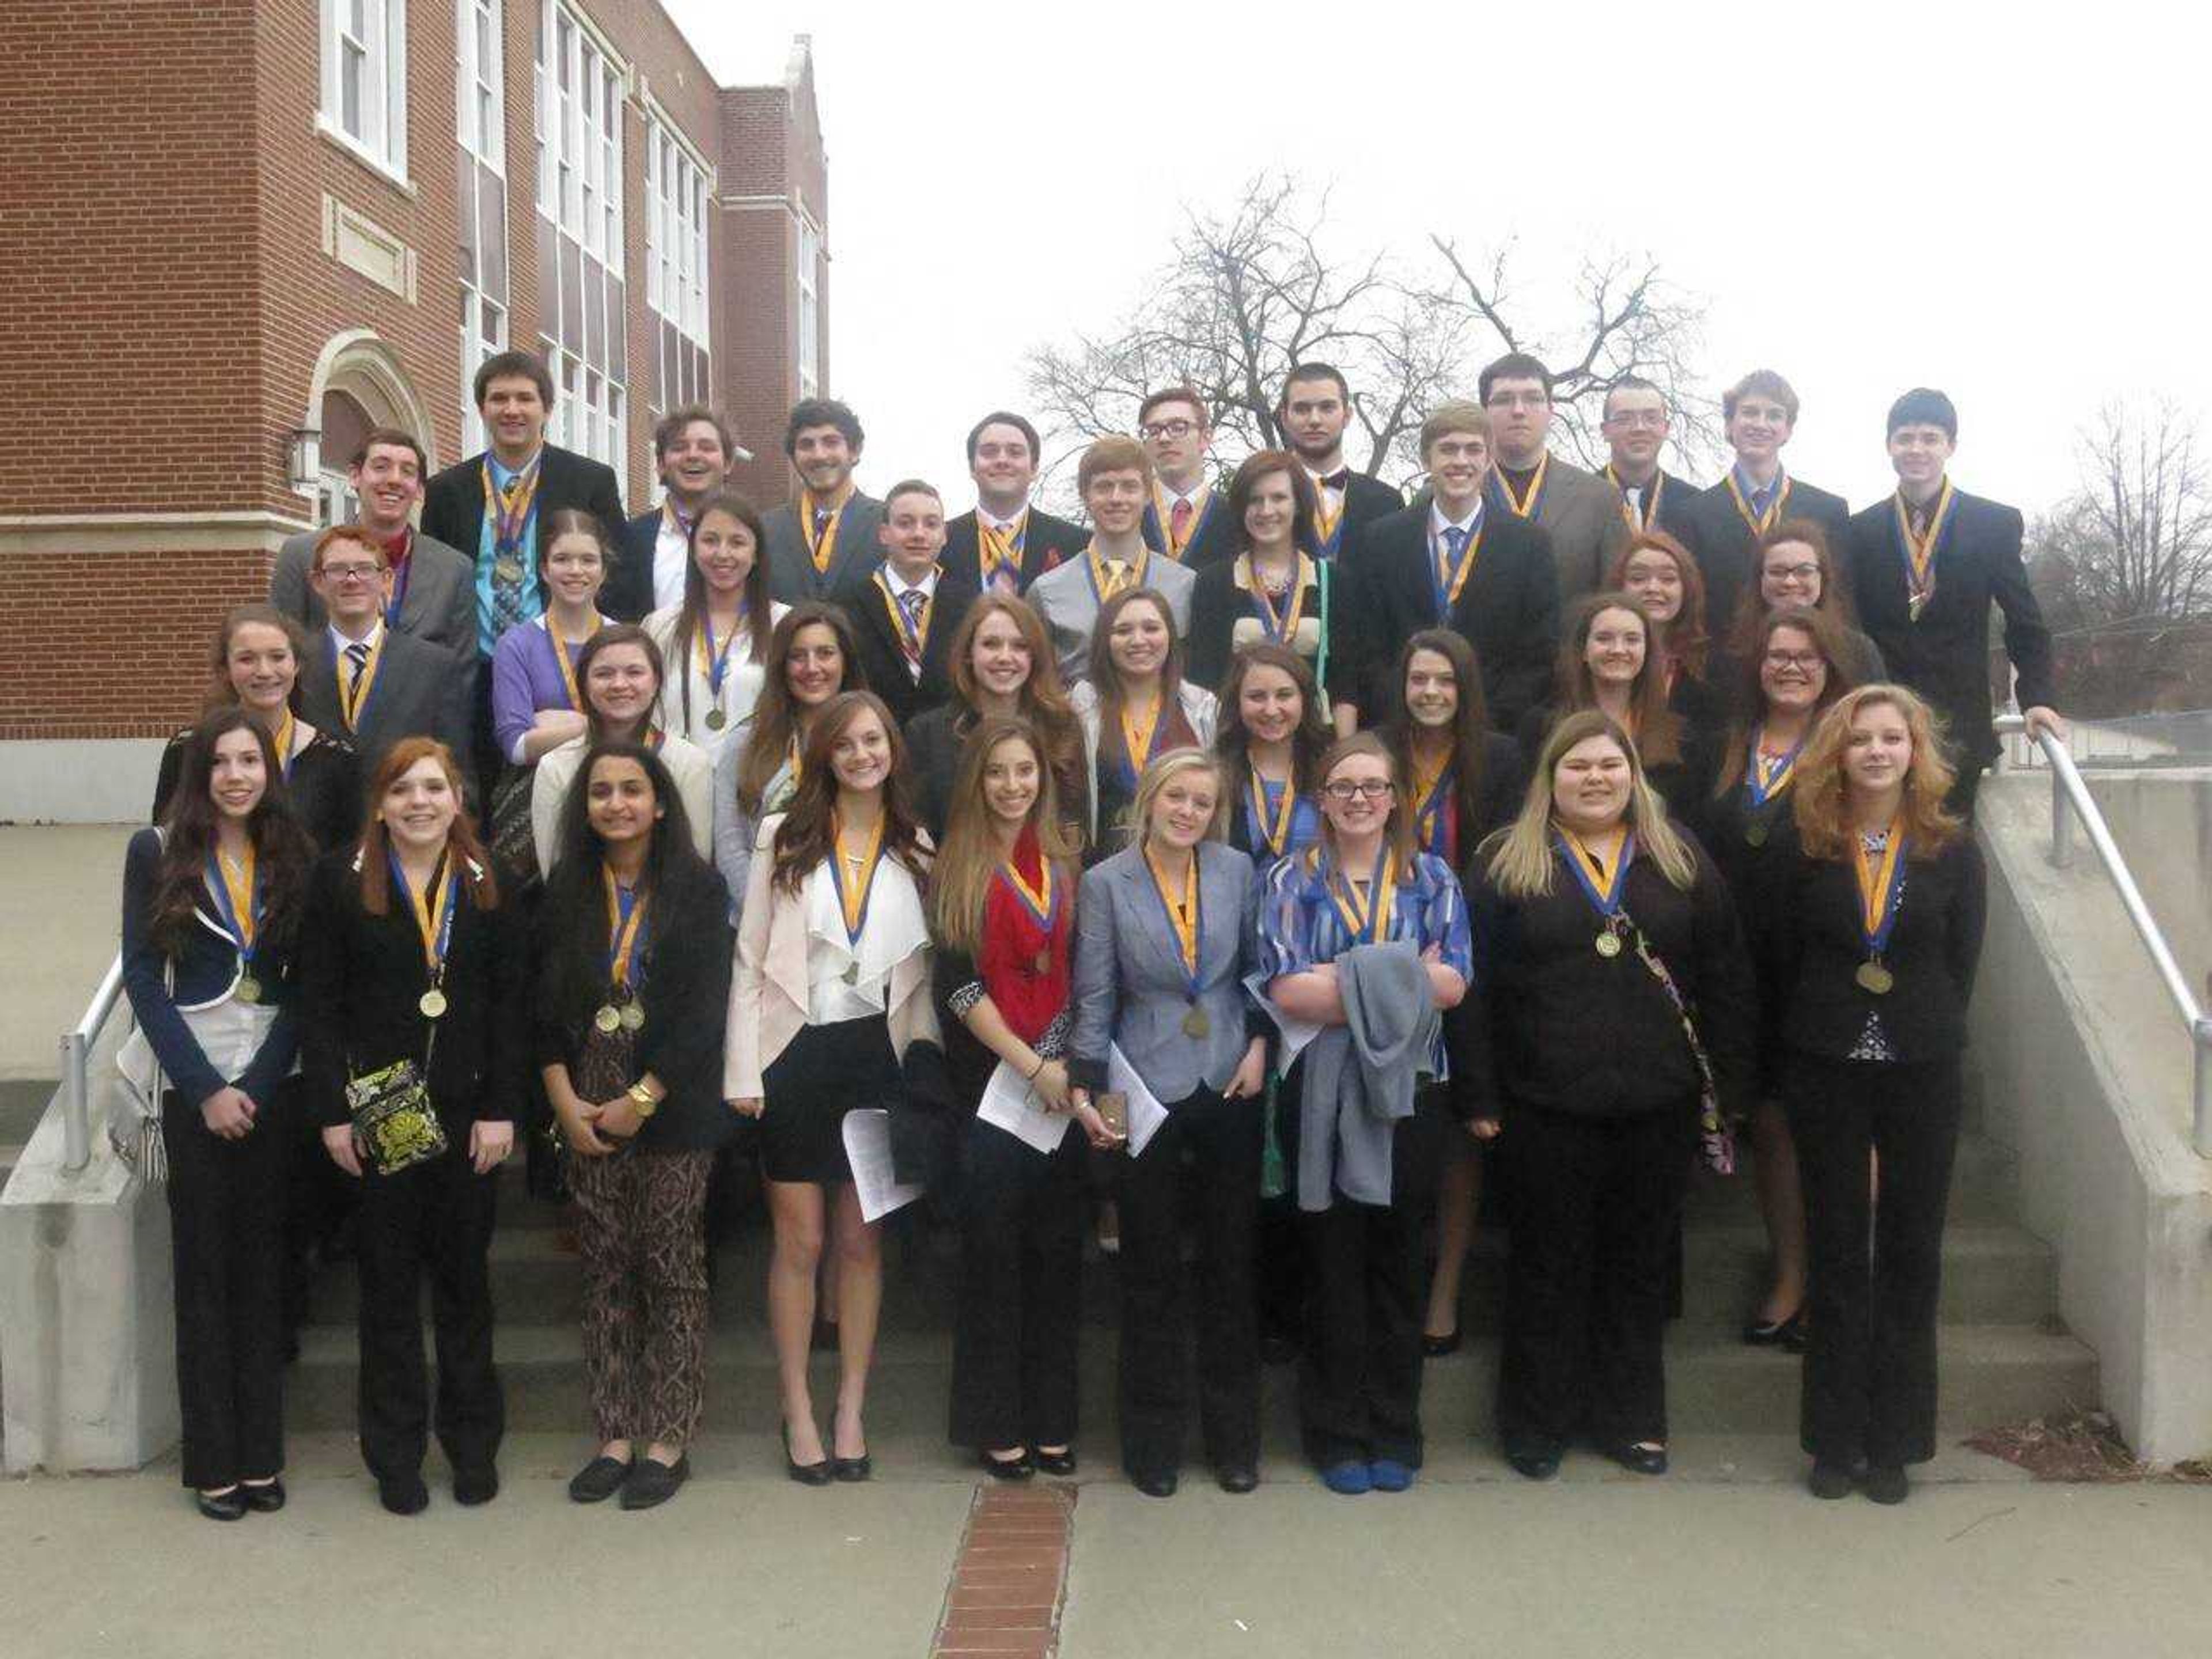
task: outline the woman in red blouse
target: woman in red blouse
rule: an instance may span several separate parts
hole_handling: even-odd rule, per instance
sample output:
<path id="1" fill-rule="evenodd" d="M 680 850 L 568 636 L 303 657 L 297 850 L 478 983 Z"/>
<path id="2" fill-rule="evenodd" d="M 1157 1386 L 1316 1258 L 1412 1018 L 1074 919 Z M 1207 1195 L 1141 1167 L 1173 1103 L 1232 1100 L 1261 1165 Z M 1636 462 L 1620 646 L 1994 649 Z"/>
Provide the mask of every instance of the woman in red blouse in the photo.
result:
<path id="1" fill-rule="evenodd" d="M 975 1111 L 958 1133 L 963 1266 L 956 1325 L 950 1431 L 953 1443 L 975 1448 L 984 1468 L 1003 1480 L 1073 1474 L 1085 1135 L 1073 1134 L 1066 1054 L 1077 854 L 1059 809 L 1052 770 L 1036 729 L 1020 718 L 986 719 L 964 745 L 932 885 L 936 987 L 957 1097 Z"/>

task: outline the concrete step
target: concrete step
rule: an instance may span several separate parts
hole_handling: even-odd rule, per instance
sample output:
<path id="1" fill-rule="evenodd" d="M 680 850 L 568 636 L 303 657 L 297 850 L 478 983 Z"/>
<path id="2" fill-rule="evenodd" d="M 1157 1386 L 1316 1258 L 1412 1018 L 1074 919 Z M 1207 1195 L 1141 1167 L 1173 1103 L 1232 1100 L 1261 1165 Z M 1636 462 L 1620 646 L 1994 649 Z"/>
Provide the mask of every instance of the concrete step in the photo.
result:
<path id="1" fill-rule="evenodd" d="M 0 1079 L 0 1142 L 18 1147 L 27 1141 L 59 1086 L 55 1079 Z"/>
<path id="2" fill-rule="evenodd" d="M 2099 1385 L 2096 1357 L 2075 1339 L 2036 1327 L 1953 1325 L 1942 1328 L 1939 1421 L 1949 1435 L 2096 1401 Z M 1786 1436 L 1797 1424 L 1800 1366 L 1787 1356 L 1744 1347 L 1729 1333 L 1675 1329 L 1667 1344 L 1670 1425 L 1682 1431 Z M 516 1430 L 572 1431 L 588 1422 L 579 1333 L 574 1326 L 507 1325 L 499 1327 L 495 1343 L 506 1387 L 509 1425 Z M 951 1344 L 944 1332 L 892 1331 L 882 1336 L 872 1378 L 868 1419 L 872 1434 L 932 1437 L 944 1433 Z M 709 1338 L 708 1423 L 715 1433 L 773 1435 L 779 1418 L 775 1364 L 765 1329 L 723 1325 Z M 356 1346 L 350 1329 L 319 1326 L 303 1333 L 302 1354 L 288 1376 L 288 1423 L 298 1431 L 342 1431 L 356 1423 Z M 1473 1338 L 1459 1354 L 1427 1364 L 1423 1414 L 1427 1432 L 1443 1443 L 1491 1438 L 1498 1361 L 1494 1340 Z M 1108 1444 L 1114 1418 L 1115 1334 L 1089 1328 L 1082 1339 L 1082 1392 L 1085 1431 L 1094 1447 Z M 1271 1456 L 1295 1453 L 1295 1368 L 1278 1365 L 1265 1373 L 1263 1412 Z M 813 1375 L 817 1402 L 834 1397 L 836 1357 L 816 1355 Z"/>
<path id="3" fill-rule="evenodd" d="M 1957 1151 L 1948 1213 L 1953 1225 L 1964 1221 L 2010 1221 L 2016 1216 L 2016 1159 L 2011 1152 L 1978 1134 L 1962 1134 Z M 1685 1215 L 1693 1224 L 1701 1219 L 1755 1222 L 1760 1220 L 1754 1172 L 1756 1159 L 1747 1146 L 1741 1144 L 1737 1173 L 1723 1178 L 1701 1169 L 1692 1179 Z"/>

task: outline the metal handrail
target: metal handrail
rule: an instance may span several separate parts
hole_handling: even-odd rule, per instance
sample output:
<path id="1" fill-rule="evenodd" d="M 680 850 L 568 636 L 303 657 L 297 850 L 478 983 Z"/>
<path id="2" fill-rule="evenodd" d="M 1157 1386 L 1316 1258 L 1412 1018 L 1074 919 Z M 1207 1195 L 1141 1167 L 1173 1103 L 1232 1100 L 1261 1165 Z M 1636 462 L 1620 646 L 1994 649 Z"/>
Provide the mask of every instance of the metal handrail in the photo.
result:
<path id="1" fill-rule="evenodd" d="M 82 1171 L 89 1164 L 91 1153 L 88 1070 L 89 1054 L 118 1001 L 122 1000 L 123 959 L 118 951 L 78 1023 L 60 1037 L 64 1141 L 64 1169 L 71 1175 Z"/>
<path id="2" fill-rule="evenodd" d="M 2046 732 L 2032 738 L 2052 769 L 2052 864 L 2063 867 L 2071 863 L 2075 819 L 2094 848 L 2142 944 L 2191 1035 L 2193 1046 L 2193 1145 L 2199 1156 L 2212 1158 L 2212 1026 L 2118 848 L 2106 820 L 2093 798 L 2065 744 Z M 1995 722 L 1999 733 L 2026 735 L 2023 717 L 2007 714 Z"/>

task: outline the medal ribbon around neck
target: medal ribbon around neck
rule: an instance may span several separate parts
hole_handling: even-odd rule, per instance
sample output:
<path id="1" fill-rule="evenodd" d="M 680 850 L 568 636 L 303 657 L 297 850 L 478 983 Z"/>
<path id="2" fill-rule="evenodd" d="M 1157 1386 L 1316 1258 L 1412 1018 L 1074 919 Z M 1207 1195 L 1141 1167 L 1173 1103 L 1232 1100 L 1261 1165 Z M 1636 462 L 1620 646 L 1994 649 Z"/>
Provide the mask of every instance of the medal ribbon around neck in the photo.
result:
<path id="1" fill-rule="evenodd" d="M 1334 512 L 1331 512 L 1327 505 L 1328 488 L 1316 479 L 1313 483 L 1316 500 L 1315 526 L 1317 543 L 1324 557 L 1334 556 L 1338 550 L 1349 490 L 1340 492 Z"/>
<path id="2" fill-rule="evenodd" d="M 1314 574 L 1312 560 L 1302 553 L 1297 555 L 1288 592 L 1279 612 L 1250 555 L 1243 555 L 1245 583 L 1255 611 L 1261 622 L 1267 641 L 1291 647 L 1304 616 L 1306 592 Z"/>
<path id="3" fill-rule="evenodd" d="M 1917 538 L 1912 531 L 1908 504 L 1901 487 L 1893 498 L 1896 532 L 1905 565 L 1911 614 L 1914 621 L 1933 592 L 1935 581 L 1935 562 L 1951 520 L 1955 489 L 1947 477 L 1929 517 L 1926 534 Z"/>
<path id="4" fill-rule="evenodd" d="M 1444 816 L 1455 770 L 1449 762 L 1433 774 L 1422 773 L 1417 760 L 1413 769 L 1413 793 L 1416 804 L 1416 838 L 1422 849 L 1443 857 Z"/>
<path id="5" fill-rule="evenodd" d="M 842 501 L 830 511 L 818 535 L 815 532 L 817 507 L 816 498 L 811 489 L 802 489 L 799 526 L 805 544 L 817 574 L 826 574 L 835 551 L 836 537 L 845 505 Z"/>
<path id="6" fill-rule="evenodd" d="M 1188 999 L 1195 1005 L 1200 994 L 1199 964 L 1203 937 L 1198 888 L 1198 857 L 1196 849 L 1192 848 L 1182 884 L 1181 909 L 1168 898 L 1168 884 L 1148 846 L 1144 854 L 1153 890 L 1176 941 L 1181 967 L 1186 978 Z"/>
<path id="7" fill-rule="evenodd" d="M 1267 805 L 1267 784 L 1255 766 L 1250 770 L 1248 782 L 1250 823 L 1261 845 L 1254 849 L 1279 857 L 1287 855 L 1297 805 L 1297 795 L 1290 780 L 1279 785 L 1279 805 L 1271 811 Z"/>
<path id="8" fill-rule="evenodd" d="M 532 512 L 543 451 L 503 489 L 494 484 L 491 459 L 485 459 L 483 478 L 486 510 L 493 515 L 495 550 L 510 551 L 518 547 Z"/>
<path id="9" fill-rule="evenodd" d="M 832 876 L 849 947 L 857 948 L 864 927 L 875 877 L 881 862 L 885 822 L 880 813 L 871 833 L 860 875 L 855 882 L 848 884 L 842 872 L 846 860 L 842 848 L 842 823 L 833 814 Z"/>
<path id="10" fill-rule="evenodd" d="M 1635 841 L 1633 831 L 1624 831 L 1613 863 L 1608 869 L 1599 849 L 1586 843 L 1575 832 L 1561 828 L 1559 847 L 1585 897 L 1608 923 L 1622 913 L 1626 878 L 1634 856 Z"/>
<path id="11" fill-rule="evenodd" d="M 428 884 L 419 896 L 410 886 L 396 851 L 387 844 L 388 867 L 394 886 L 405 897 L 423 950 L 426 966 L 434 985 L 441 979 L 449 947 L 459 886 L 448 854 L 442 853 Z"/>
<path id="12" fill-rule="evenodd" d="M 1726 477 L 1726 483 L 1737 512 L 1755 536 L 1763 535 L 1782 520 L 1793 483 L 1785 473 L 1781 475 L 1779 483 L 1763 514 L 1754 513 L 1739 483 L 1736 469 L 1732 467 Z"/>
<path id="13" fill-rule="evenodd" d="M 611 987 L 629 988 L 633 963 L 641 939 L 645 937 L 645 923 L 648 905 L 647 896 L 635 887 L 624 888 L 617 882 L 611 870 L 603 865 L 602 872 L 605 893 L 610 942 L 606 956 L 606 977 Z"/>
<path id="14" fill-rule="evenodd" d="M 561 675 L 569 710 L 580 713 L 585 712 L 578 680 L 576 665 L 568 647 L 571 642 L 564 639 L 550 609 L 544 617 L 544 625 L 553 647 L 555 659 Z M 591 631 L 574 642 L 579 648 L 603 625 L 604 619 L 595 613 Z"/>
<path id="15" fill-rule="evenodd" d="M 1450 557 L 1449 540 L 1443 530 L 1431 532 L 1432 586 L 1436 600 L 1437 621 L 1442 623 L 1449 618 L 1477 562 L 1484 530 L 1483 516 L 1478 507 L 1467 544 L 1455 565 Z"/>
<path id="16" fill-rule="evenodd" d="M 1895 926 L 1903 892 L 1902 872 L 1907 839 L 1901 816 L 1892 821 L 1878 861 L 1870 860 L 1862 840 L 1855 835 L 1852 841 L 1854 873 L 1861 901 L 1861 926 L 1869 957 L 1881 956 Z"/>
<path id="17" fill-rule="evenodd" d="M 1181 563 L 1185 550 L 1195 540 L 1209 517 L 1214 504 L 1214 495 L 1210 484 L 1202 484 L 1194 503 L 1186 534 L 1179 540 L 1175 538 L 1172 528 L 1171 505 L 1165 489 L 1156 483 L 1153 493 L 1153 507 L 1166 556 Z"/>
<path id="18" fill-rule="evenodd" d="M 1166 696 L 1164 689 L 1157 696 L 1148 718 L 1140 723 L 1133 720 L 1129 706 L 1125 702 L 1118 716 L 1124 744 L 1125 758 L 1131 782 L 1141 775 L 1150 759 L 1164 718 Z"/>
<path id="19" fill-rule="evenodd" d="M 1621 483 L 1612 463 L 1608 463 L 1604 469 L 1604 475 L 1620 494 L 1620 509 L 1632 535 L 1640 533 L 1657 520 L 1666 479 L 1663 472 L 1655 472 L 1650 487 L 1641 497 L 1641 518 L 1636 507 L 1631 505 L 1627 494 L 1627 487 Z"/>
<path id="20" fill-rule="evenodd" d="M 1342 872 L 1333 871 L 1328 884 L 1330 901 L 1343 927 L 1355 944 L 1377 944 L 1389 939 L 1395 906 L 1396 876 L 1387 837 L 1380 850 L 1369 883 L 1367 900 L 1363 906 L 1352 883 Z"/>
<path id="21" fill-rule="evenodd" d="M 1141 550 L 1133 560 L 1125 562 L 1125 574 L 1118 583 L 1107 574 L 1106 566 L 1095 541 L 1086 550 L 1085 557 L 1096 602 L 1101 606 L 1122 591 L 1142 586 L 1149 556 L 1149 550 Z"/>
<path id="22" fill-rule="evenodd" d="M 981 578 L 985 588 L 995 585 L 1010 591 L 1018 588 L 1030 512 L 1026 506 L 1013 521 L 1011 532 L 1002 532 L 978 514 L 977 520 Z"/>
<path id="23" fill-rule="evenodd" d="M 288 782 L 292 777 L 294 757 L 292 751 L 296 732 L 296 720 L 288 705 L 283 711 L 282 721 L 272 738 L 272 745 L 277 759 L 282 775 Z"/>
<path id="24" fill-rule="evenodd" d="M 1051 864 L 1026 836 L 1000 864 L 1000 870 L 1015 892 L 1023 907 L 1049 941 L 1053 932 L 1058 892 Z M 1024 846 L 1037 853 L 1038 882 L 1033 885 L 1020 870 L 1019 855 Z"/>
<path id="25" fill-rule="evenodd" d="M 718 642 L 715 638 L 711 611 L 702 606 L 699 617 L 699 632 L 694 635 L 694 645 L 702 672 L 708 680 L 711 696 L 719 704 L 732 647 L 746 629 L 747 612 L 742 603 L 730 633 Z"/>
<path id="26" fill-rule="evenodd" d="M 357 680 L 350 674 L 350 664 L 341 653 L 334 665 L 341 716 L 349 732 L 357 729 L 359 718 L 369 699 L 380 668 L 382 653 L 390 629 L 380 627 L 374 644 L 369 647 L 368 658 Z"/>
<path id="27" fill-rule="evenodd" d="M 1516 518 L 1531 520 L 1534 520 L 1540 508 L 1551 457 L 1547 449 L 1530 480 L 1524 497 L 1516 500 L 1511 483 L 1502 467 L 1493 468 L 1492 475 L 1503 502 Z"/>
<path id="28" fill-rule="evenodd" d="M 234 864 L 217 849 L 210 850 L 208 887 L 224 927 L 236 945 L 242 960 L 249 963 L 252 958 L 260 908 L 260 895 L 257 876 L 255 848 L 249 838 L 241 860 Z"/>
<path id="29" fill-rule="evenodd" d="M 1759 732 L 1754 731 L 1747 757 L 1745 787 L 1752 807 L 1762 808 L 1788 788 L 1794 772 L 1794 768 L 1808 740 L 1802 736 L 1787 751 L 1770 762 L 1761 751 Z"/>
<path id="30" fill-rule="evenodd" d="M 872 578 L 900 643 L 902 653 L 910 665 L 919 665 L 923 657 L 934 594 L 925 596 L 917 617 L 910 627 L 904 609 L 892 592 L 885 572 L 879 568 Z"/>

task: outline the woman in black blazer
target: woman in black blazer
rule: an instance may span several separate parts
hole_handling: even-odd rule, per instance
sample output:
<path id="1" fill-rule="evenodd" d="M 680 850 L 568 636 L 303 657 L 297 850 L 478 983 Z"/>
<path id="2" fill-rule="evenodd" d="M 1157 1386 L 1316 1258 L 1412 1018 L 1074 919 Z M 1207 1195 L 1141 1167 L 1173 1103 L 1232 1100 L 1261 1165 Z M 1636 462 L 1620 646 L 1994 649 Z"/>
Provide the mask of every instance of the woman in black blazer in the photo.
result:
<path id="1" fill-rule="evenodd" d="M 298 1048 L 290 961 L 312 851 L 274 782 L 280 763 L 271 736 L 246 710 L 215 712 L 181 745 L 178 785 L 165 825 L 134 836 L 126 856 L 122 927 L 124 988 L 161 1073 L 161 1131 L 168 1164 L 183 1478 L 207 1517 L 228 1521 L 283 1506 L 280 1237 L 287 1131 L 299 1105 L 286 1080 Z"/>
<path id="2" fill-rule="evenodd" d="M 1451 1018 L 1467 1022 L 1455 1103 L 1480 1139 L 1501 1138 L 1512 1233 L 1498 1413 L 1507 1459 L 1526 1478 L 1548 1479 L 1577 1433 L 1632 1472 L 1657 1475 L 1667 1468 L 1665 1389 L 1662 1346 L 1676 1224 L 1694 1152 L 1703 1139 L 1709 1163 L 1727 1166 L 1726 1122 L 1749 1081 L 1752 981 L 1735 912 L 1717 872 L 1695 842 L 1674 827 L 1618 723 L 1590 709 L 1563 720 L 1544 744 L 1519 817 L 1478 853 L 1467 896 L 1489 969 Z"/>
<path id="3" fill-rule="evenodd" d="M 422 1284 L 428 1279 L 439 1363 L 435 1430 L 453 1468 L 455 1500 L 477 1505 L 496 1496 L 495 1455 L 504 1428 L 503 1397 L 492 1361 L 492 1315 L 487 1255 L 494 1223 L 495 1170 L 512 1150 L 528 1049 L 525 939 L 463 805 L 464 780 L 450 750 L 419 736 L 394 744 L 371 779 L 371 815 L 358 848 L 325 859 L 314 875 L 302 951 L 306 1088 L 331 1158 L 363 1185 L 359 1238 L 362 1449 L 387 1510 L 416 1514 L 428 1503 L 420 1468 L 432 1422 L 421 1333 Z M 349 1097 L 404 1061 L 415 1068 L 428 1093 L 372 1137 Z"/>
<path id="4" fill-rule="evenodd" d="M 1668 702 L 1693 743 L 1710 747 L 1726 717 L 1722 696 L 1712 677 L 1714 667 L 1702 574 L 1695 558 L 1679 539 L 1662 530 L 1648 530 L 1632 536 L 1614 558 L 1605 581 L 1607 588 L 1628 593 L 1642 603 L 1652 625 L 1652 653 L 1659 667 Z"/>
<path id="5" fill-rule="evenodd" d="M 719 1091 L 732 946 L 726 890 L 693 846 L 683 802 L 660 757 L 638 742 L 601 741 L 586 754 L 562 815 L 557 854 L 538 915 L 536 1060 L 568 1153 L 584 1270 L 583 1340 L 598 1454 L 569 1483 L 573 1500 L 595 1503 L 620 1492 L 625 1510 L 664 1503 L 689 1474 L 685 1449 L 696 1435 L 702 1407 L 708 1287 L 703 1224 L 707 1185 L 715 1152 L 732 1131 Z"/>
<path id="6" fill-rule="evenodd" d="M 1711 748 L 1670 699 L 1665 664 L 1654 646 L 1657 632 L 1639 599 L 1618 592 L 1590 594 L 1577 605 L 1567 625 L 1558 660 L 1555 703 L 1530 709 L 1519 723 L 1518 738 L 1531 769 L 1556 723 L 1567 714 L 1595 709 L 1614 721 L 1637 745 L 1638 769 L 1648 778 L 1672 816 L 1686 819 L 1699 807 L 1711 775 Z"/>
<path id="7" fill-rule="evenodd" d="M 1291 650 L 1323 686 L 1329 665 L 1333 566 L 1304 550 L 1316 544 L 1317 497 L 1311 479 L 1292 454 L 1284 450 L 1263 450 L 1250 456 L 1238 467 L 1227 493 L 1231 556 L 1201 569 L 1192 592 L 1187 673 L 1192 682 L 1221 696 L 1236 653 L 1244 647 L 1265 641 Z"/>
<path id="8" fill-rule="evenodd" d="M 1906 1467 L 1934 1455 L 1936 1401 L 1936 1317 L 1943 1225 L 1961 1109 L 1961 1049 L 1987 906 L 1984 864 L 1972 837 L 1944 805 L 1954 781 L 1925 703 L 1902 687 L 1878 684 L 1846 695 L 1826 713 L 1800 761 L 1793 802 L 1797 848 L 1775 872 L 1768 980 L 1783 1000 L 1781 1036 L 1789 1054 L 1789 1112 L 1805 1191 L 1810 1260 L 1810 1338 L 1804 1372 L 1803 1436 L 1816 1496 L 1844 1497 L 1861 1472 L 1868 1497 L 1891 1504 L 1907 1496 Z M 1879 1201 L 1869 1200 L 1869 1155 L 1880 1164 Z"/>

